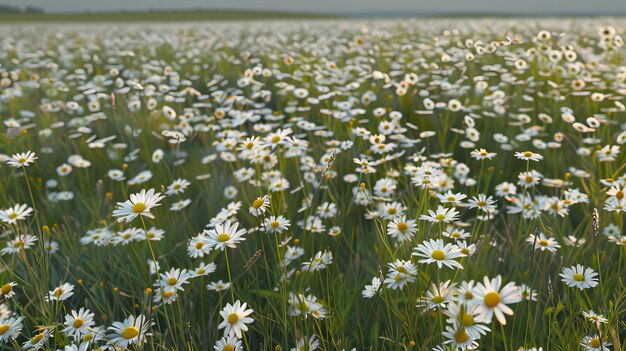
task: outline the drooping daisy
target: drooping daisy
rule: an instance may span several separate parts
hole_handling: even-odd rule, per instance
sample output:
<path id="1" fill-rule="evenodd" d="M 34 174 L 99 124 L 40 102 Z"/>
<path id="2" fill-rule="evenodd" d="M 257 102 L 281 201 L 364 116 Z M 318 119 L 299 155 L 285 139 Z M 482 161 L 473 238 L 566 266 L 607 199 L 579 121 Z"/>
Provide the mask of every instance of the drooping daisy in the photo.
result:
<path id="1" fill-rule="evenodd" d="M 499 274 L 496 278 L 490 280 L 488 277 L 484 277 L 483 283 L 478 283 L 472 292 L 480 302 L 479 306 L 481 314 L 481 318 L 486 321 L 490 322 L 494 314 L 502 326 L 506 324 L 505 314 L 513 316 L 513 310 L 506 305 L 521 302 L 521 296 L 518 289 L 512 281 L 502 287 L 502 279 Z"/>
<path id="2" fill-rule="evenodd" d="M 601 314 L 597 314 L 592 310 L 588 311 L 583 311 L 582 313 L 584 317 L 588 320 L 597 324 L 603 323 L 607 323 L 609 321 Z"/>
<path id="3" fill-rule="evenodd" d="M 68 283 L 63 283 L 63 284 L 51 291 L 49 291 L 48 296 L 45 298 L 49 301 L 63 301 L 67 299 L 73 295 L 73 292 L 74 286 Z"/>
<path id="4" fill-rule="evenodd" d="M 0 288 L 0 293 L 7 299 L 12 298 L 15 294 L 15 292 L 13 288 L 18 284 L 14 282 L 10 282 L 5 284 Z"/>
<path id="5" fill-rule="evenodd" d="M 463 256 L 456 245 L 449 243 L 444 245 L 444 241 L 440 239 L 425 241 L 416 247 L 412 255 L 423 258 L 418 261 L 420 263 L 431 263 L 435 262 L 440 269 L 444 265 L 450 268 L 456 268 L 463 269 L 462 265 L 453 259 Z"/>
<path id="6" fill-rule="evenodd" d="M 155 193 L 155 190 L 151 188 L 147 192 L 144 188 L 138 193 L 130 195 L 130 200 L 123 202 L 118 202 L 118 208 L 114 210 L 112 215 L 115 217 L 120 217 L 117 222 L 127 221 L 125 222 L 130 222 L 138 216 L 141 215 L 150 218 L 155 218 L 149 211 L 154 207 L 160 206 L 159 201 L 164 198 L 160 193 Z"/>
<path id="7" fill-rule="evenodd" d="M 381 279 L 377 277 L 373 277 L 371 285 L 367 285 L 365 286 L 363 291 L 362 292 L 362 296 L 365 298 L 370 298 L 374 296 L 380 292 L 381 284 Z"/>
<path id="8" fill-rule="evenodd" d="M 586 268 L 578 263 L 577 265 L 568 268 L 564 267 L 562 273 L 560 273 L 563 282 L 570 287 L 577 288 L 581 290 L 588 288 L 592 288 L 598 285 L 597 276 L 599 275 L 591 268 Z"/>
<path id="9" fill-rule="evenodd" d="M 247 324 L 254 322 L 253 318 L 247 316 L 253 313 L 253 309 L 246 309 L 247 303 L 242 303 L 238 300 L 232 305 L 229 303 L 223 308 L 220 314 L 224 320 L 218 325 L 218 329 L 224 328 L 224 336 L 235 336 L 240 339 L 242 338 L 242 333 L 248 330 Z"/>
<path id="10" fill-rule="evenodd" d="M 23 322 L 24 317 L 16 317 L 12 315 L 8 315 L 0 318 L 0 340 L 5 343 L 18 337 L 23 327 L 22 320 Z"/>
<path id="11" fill-rule="evenodd" d="M 54 328 L 48 328 L 36 334 L 30 339 L 25 343 L 23 345 L 22 350 L 38 350 L 44 347 L 44 345 L 48 342 L 49 338 L 53 335 Z"/>
<path id="12" fill-rule="evenodd" d="M 270 197 L 267 195 L 262 196 L 264 197 L 260 197 L 255 200 L 251 205 L 249 209 L 250 214 L 251 214 L 256 217 L 257 217 L 265 213 L 270 203 Z"/>
<path id="13" fill-rule="evenodd" d="M 107 337 L 109 346 L 110 345 L 123 348 L 128 348 L 129 345 L 135 344 L 140 345 L 146 342 L 148 336 L 153 335 L 148 331 L 153 324 L 150 320 L 146 320 L 146 317 L 140 314 L 139 316 L 135 317 L 131 315 L 121 322 L 113 322 L 112 326 L 107 329 L 111 332 Z"/>

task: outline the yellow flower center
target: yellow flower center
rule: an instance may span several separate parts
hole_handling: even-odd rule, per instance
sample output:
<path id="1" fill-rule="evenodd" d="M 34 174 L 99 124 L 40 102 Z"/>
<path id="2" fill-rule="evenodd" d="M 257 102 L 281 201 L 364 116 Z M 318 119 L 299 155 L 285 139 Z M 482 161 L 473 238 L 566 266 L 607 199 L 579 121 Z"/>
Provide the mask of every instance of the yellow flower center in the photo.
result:
<path id="1" fill-rule="evenodd" d="M 477 204 L 479 207 L 483 207 L 487 205 L 487 202 L 485 201 L 478 201 Z"/>
<path id="2" fill-rule="evenodd" d="M 4 295 L 6 295 L 12 292 L 12 284 L 9 283 L 4 285 L 0 288 L 0 292 Z"/>
<path id="3" fill-rule="evenodd" d="M 239 319 L 239 317 L 237 313 L 232 313 L 228 315 L 228 323 L 231 324 L 236 324 Z"/>
<path id="4" fill-rule="evenodd" d="M 460 251 L 462 254 L 467 255 L 471 252 L 470 251 L 468 248 L 461 248 Z"/>
<path id="5" fill-rule="evenodd" d="M 272 143 L 276 143 L 281 140 L 280 136 L 276 135 L 277 136 L 274 136 L 271 140 Z"/>
<path id="6" fill-rule="evenodd" d="M 207 271 L 203 268 L 201 268 L 197 270 L 197 274 L 203 274 Z"/>
<path id="7" fill-rule="evenodd" d="M 223 234 L 219 234 L 217 237 L 218 242 L 223 242 L 221 243 L 228 241 L 230 238 L 229 234 L 225 233 L 221 233 Z"/>
<path id="8" fill-rule="evenodd" d="M 441 296 L 439 295 L 432 297 L 432 300 L 434 303 L 439 304 L 443 302 L 444 300 L 445 299 Z"/>
<path id="9" fill-rule="evenodd" d="M 195 248 L 199 250 L 200 249 L 204 246 L 204 243 L 202 242 L 198 242 L 197 244 L 196 242 Z"/>
<path id="10" fill-rule="evenodd" d="M 548 246 L 548 241 L 546 240 L 539 240 L 539 245 L 542 246 Z"/>
<path id="11" fill-rule="evenodd" d="M 406 275 L 407 271 L 406 268 L 403 266 L 399 266 L 398 268 L 397 266 L 397 271 L 401 273 L 405 273 Z"/>
<path id="12" fill-rule="evenodd" d="M 437 214 L 435 218 L 436 219 L 440 221 L 445 219 L 446 218 L 444 214 Z"/>
<path id="13" fill-rule="evenodd" d="M 573 275 L 573 279 L 576 281 L 581 282 L 584 280 L 584 275 L 580 273 L 577 273 Z"/>
<path id="14" fill-rule="evenodd" d="M 54 290 L 54 294 L 57 298 L 59 297 L 63 294 L 63 290 L 61 288 L 57 288 Z"/>
<path id="15" fill-rule="evenodd" d="M 432 258 L 436 260 L 441 260 L 445 259 L 445 255 L 444 251 L 440 250 L 434 250 L 431 255 Z"/>
<path id="16" fill-rule="evenodd" d="M 177 278 L 173 277 L 169 278 L 167 281 L 168 285 L 175 285 L 177 282 Z"/>
<path id="17" fill-rule="evenodd" d="M 233 351 L 235 350 L 235 346 L 231 344 L 228 344 L 224 346 L 222 350 L 225 351 Z"/>
<path id="18" fill-rule="evenodd" d="M 280 223 L 277 221 L 272 221 L 271 223 L 271 227 L 274 228 L 278 228 Z"/>
<path id="19" fill-rule="evenodd" d="M 408 224 L 404 222 L 401 222 L 397 224 L 397 228 L 398 230 L 403 232 L 407 230 L 408 228 Z"/>
<path id="20" fill-rule="evenodd" d="M 11 212 L 9 215 L 9 216 L 11 219 L 15 219 L 18 215 L 19 214 L 15 212 Z"/>
<path id="21" fill-rule="evenodd" d="M 600 342 L 599 338 L 593 338 L 590 342 L 590 346 L 592 346 L 594 348 L 599 348 L 601 346 L 601 342 Z"/>
<path id="22" fill-rule="evenodd" d="M 468 291 L 468 292 L 465 293 L 464 296 L 466 300 L 470 300 L 473 299 L 474 296 L 473 293 L 472 293 Z"/>
<path id="23" fill-rule="evenodd" d="M 484 298 L 484 302 L 486 306 L 490 308 L 494 308 L 500 304 L 501 299 L 500 295 L 496 292 L 492 291 L 492 292 L 487 293 Z"/>
<path id="24" fill-rule="evenodd" d="M 620 191 L 618 191 L 615 195 L 616 198 L 620 200 L 623 198 L 624 198 L 624 192 Z"/>
<path id="25" fill-rule="evenodd" d="M 31 343 L 33 344 L 37 344 L 45 335 L 44 333 L 39 333 L 41 334 L 38 334 L 31 339 Z"/>
<path id="26" fill-rule="evenodd" d="M 532 153 L 528 151 L 527 151 L 523 153 L 524 157 L 528 157 L 527 158 L 532 156 Z"/>
<path id="27" fill-rule="evenodd" d="M 18 240 L 14 242 L 14 245 L 16 248 L 23 247 L 25 243 L 24 242 L 23 240 Z"/>
<path id="28" fill-rule="evenodd" d="M 469 313 L 464 312 L 459 315 L 458 320 L 463 326 L 470 326 L 474 324 L 474 320 L 473 316 Z"/>
<path id="29" fill-rule="evenodd" d="M 129 340 L 135 337 L 139 334 L 139 330 L 135 327 L 133 326 L 129 326 L 122 331 L 121 336 L 126 339 Z"/>
<path id="30" fill-rule="evenodd" d="M 463 330 L 459 330 L 454 334 L 454 338 L 457 343 L 461 344 L 467 342 L 467 341 L 469 338 L 469 337 L 468 333 Z"/>
<path id="31" fill-rule="evenodd" d="M 264 202 L 263 198 L 258 198 L 252 203 L 252 207 L 256 209 L 259 209 L 262 205 L 263 207 Z"/>
<path id="32" fill-rule="evenodd" d="M 84 323 L 83 319 L 79 318 L 76 318 L 73 323 L 73 327 L 76 328 L 80 328 Z"/>
<path id="33" fill-rule="evenodd" d="M 171 290 L 169 291 L 167 291 L 163 293 L 163 297 L 166 298 L 168 298 L 175 294 L 175 292 Z"/>
<path id="34" fill-rule="evenodd" d="M 448 196 L 446 199 L 446 200 L 451 201 L 455 201 L 456 198 L 453 196 Z"/>
<path id="35" fill-rule="evenodd" d="M 93 334 L 86 334 L 82 339 L 83 342 L 87 342 L 93 339 Z"/>
<path id="36" fill-rule="evenodd" d="M 140 202 L 133 204 L 132 211 L 135 213 L 141 213 L 147 208 L 145 204 L 141 202 Z"/>
<path id="37" fill-rule="evenodd" d="M 18 162 L 22 164 L 26 162 L 26 158 L 22 157 L 21 156 L 18 160 Z"/>
<path id="38" fill-rule="evenodd" d="M 8 324 L 3 324 L 1 325 L 0 326 L 0 335 L 4 335 L 10 328 L 10 325 Z"/>
<path id="39" fill-rule="evenodd" d="M 388 211 L 388 213 L 392 215 L 396 213 L 398 211 L 394 208 L 390 208 Z"/>

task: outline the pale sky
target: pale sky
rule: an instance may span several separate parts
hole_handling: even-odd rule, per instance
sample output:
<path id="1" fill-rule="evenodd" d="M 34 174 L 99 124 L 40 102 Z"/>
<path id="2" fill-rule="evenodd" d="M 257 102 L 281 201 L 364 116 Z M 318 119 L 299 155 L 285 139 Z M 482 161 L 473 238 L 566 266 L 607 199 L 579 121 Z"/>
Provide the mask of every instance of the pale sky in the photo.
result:
<path id="1" fill-rule="evenodd" d="M 228 1 L 208 0 L 0 0 L 0 4 L 24 7 L 28 5 L 42 8 L 48 12 L 115 11 L 124 10 L 214 8 L 295 11 L 313 12 L 335 14 L 387 14 L 391 13 L 402 14 L 463 13 L 494 13 L 517 14 L 521 13 L 556 14 L 622 15 L 626 15 L 626 0 L 232 0 Z"/>

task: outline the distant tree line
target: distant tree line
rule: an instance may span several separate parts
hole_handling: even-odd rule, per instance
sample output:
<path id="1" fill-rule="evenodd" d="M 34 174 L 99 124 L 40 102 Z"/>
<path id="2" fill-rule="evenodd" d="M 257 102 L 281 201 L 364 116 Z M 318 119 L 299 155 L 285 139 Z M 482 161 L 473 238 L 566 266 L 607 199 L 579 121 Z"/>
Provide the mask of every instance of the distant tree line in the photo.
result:
<path id="1" fill-rule="evenodd" d="M 24 8 L 0 4 L 0 13 L 44 13 L 43 9 L 31 6 L 22 7 Z"/>

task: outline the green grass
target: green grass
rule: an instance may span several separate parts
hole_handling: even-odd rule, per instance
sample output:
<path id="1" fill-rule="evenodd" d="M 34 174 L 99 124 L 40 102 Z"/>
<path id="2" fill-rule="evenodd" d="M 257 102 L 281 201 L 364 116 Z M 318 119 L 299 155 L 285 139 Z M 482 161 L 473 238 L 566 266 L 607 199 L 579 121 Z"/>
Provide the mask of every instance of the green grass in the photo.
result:
<path id="1" fill-rule="evenodd" d="M 75 22 L 79 23 L 110 22 L 173 22 L 196 21 L 232 21 L 255 20 L 280 20 L 330 18 L 330 15 L 307 13 L 292 12 L 229 10 L 175 10 L 173 11 L 145 11 L 113 12 L 91 13 L 60 13 L 56 14 L 42 13 L 0 13 L 0 23 L 4 24 L 11 23 L 26 23 L 35 22 L 54 23 Z"/>

